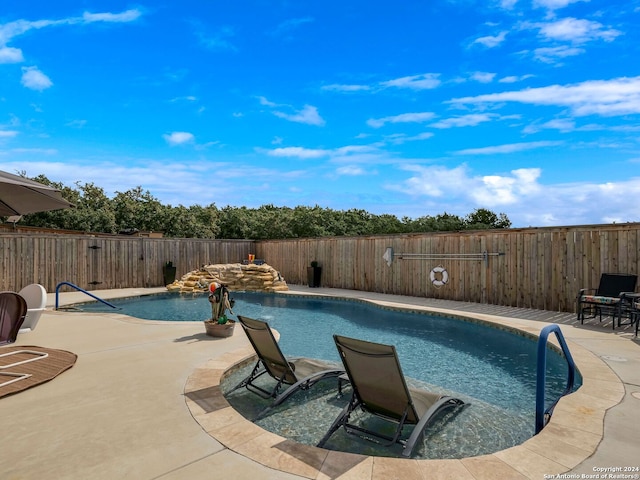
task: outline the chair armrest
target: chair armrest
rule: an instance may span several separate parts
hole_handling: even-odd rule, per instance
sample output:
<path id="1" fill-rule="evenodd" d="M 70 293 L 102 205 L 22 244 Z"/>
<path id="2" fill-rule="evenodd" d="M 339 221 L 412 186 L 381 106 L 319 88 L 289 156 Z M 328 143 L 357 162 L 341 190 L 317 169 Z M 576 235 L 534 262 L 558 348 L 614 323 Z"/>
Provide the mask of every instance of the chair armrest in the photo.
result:
<path id="1" fill-rule="evenodd" d="M 640 297 L 640 293 L 632 292 L 621 292 L 620 294 L 620 298 L 632 299 L 639 299 Z"/>
<path id="2" fill-rule="evenodd" d="M 621 307 L 624 304 L 629 304 L 629 306 L 633 305 L 633 303 L 638 301 L 639 299 L 640 301 L 640 293 L 632 292 L 621 292 L 620 295 L 620 303 Z"/>

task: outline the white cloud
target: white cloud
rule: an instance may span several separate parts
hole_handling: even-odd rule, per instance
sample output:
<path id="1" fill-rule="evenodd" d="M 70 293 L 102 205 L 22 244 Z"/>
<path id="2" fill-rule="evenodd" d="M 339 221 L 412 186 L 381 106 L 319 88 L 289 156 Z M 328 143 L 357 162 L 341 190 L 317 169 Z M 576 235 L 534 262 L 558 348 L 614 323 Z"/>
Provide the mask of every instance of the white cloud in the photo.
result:
<path id="1" fill-rule="evenodd" d="M 14 130 L 0 130 L 0 139 L 7 138 L 13 138 L 17 136 L 19 132 Z"/>
<path id="2" fill-rule="evenodd" d="M 17 63 L 24 61 L 21 49 L 9 47 L 4 46 L 4 47 L 0 46 L 0 64 Z"/>
<path id="3" fill-rule="evenodd" d="M 310 125 L 321 126 L 325 126 L 325 120 L 320 116 L 316 107 L 310 105 L 306 105 L 300 110 L 294 110 L 292 106 L 284 104 L 280 104 L 273 102 L 262 96 L 257 96 L 258 99 L 261 105 L 274 109 L 272 113 L 276 116 L 292 122 L 301 123 Z M 293 110 L 293 113 L 282 110 Z"/>
<path id="4" fill-rule="evenodd" d="M 235 33 L 233 28 L 226 26 L 221 27 L 216 31 L 212 33 L 204 31 L 204 27 L 196 23 L 196 30 L 194 33 L 204 47 L 214 50 L 220 50 L 237 51 L 237 47 L 227 39 L 234 37 Z"/>
<path id="5" fill-rule="evenodd" d="M 514 7 L 518 0 L 500 0 L 500 4 L 502 8 L 510 10 L 511 9 Z"/>
<path id="6" fill-rule="evenodd" d="M 561 145 L 563 142 L 553 141 L 539 141 L 537 142 L 527 142 L 501 145 L 477 148 L 465 149 L 457 151 L 454 154 L 461 155 L 484 155 L 505 154 L 529 150 L 549 147 Z"/>
<path id="7" fill-rule="evenodd" d="M 270 34 L 277 36 L 285 35 L 305 24 L 314 22 L 314 19 L 311 17 L 302 17 L 298 18 L 294 18 L 286 20 L 278 25 Z"/>
<path id="8" fill-rule="evenodd" d="M 292 114 L 279 111 L 274 111 L 273 114 L 279 117 L 292 122 L 301 123 L 310 125 L 321 126 L 325 125 L 324 119 L 320 116 L 316 107 L 309 105 L 305 105 L 302 110 L 300 110 Z"/>
<path id="9" fill-rule="evenodd" d="M 266 151 L 267 155 L 275 157 L 290 157 L 304 159 L 308 159 L 321 158 L 330 155 L 331 150 L 317 149 L 311 149 L 303 147 L 284 147 Z"/>
<path id="10" fill-rule="evenodd" d="M 491 207 L 516 203 L 521 198 L 537 192 L 541 189 L 537 181 L 541 173 L 540 169 L 536 168 L 530 168 L 528 169 L 519 169 L 511 171 L 512 176 L 494 175 L 483 176 L 481 180 L 481 185 L 472 191 L 471 195 L 478 204 L 485 205 Z"/>
<path id="11" fill-rule="evenodd" d="M 474 72 L 471 76 L 472 79 L 481 83 L 491 83 L 495 77 L 497 73 L 483 72 Z"/>
<path id="12" fill-rule="evenodd" d="M 31 30 L 55 26 L 82 24 L 88 24 L 98 22 L 115 23 L 132 22 L 139 18 L 142 14 L 141 10 L 134 9 L 119 13 L 97 13 L 93 14 L 86 11 L 82 17 L 70 17 L 58 20 L 38 20 L 34 21 L 22 20 L 18 20 L 0 25 L 0 45 L 6 45 L 14 38 Z"/>
<path id="13" fill-rule="evenodd" d="M 379 128 L 383 126 L 387 123 L 421 123 L 433 119 L 436 115 L 432 112 L 420 112 L 418 113 L 408 113 L 385 117 L 377 119 L 370 119 L 366 121 L 368 125 L 374 128 Z"/>
<path id="14" fill-rule="evenodd" d="M 64 24 L 69 24 L 69 21 L 61 20 L 56 21 L 52 20 L 44 20 L 34 21 L 19 20 L 0 25 L 0 45 L 4 46 L 14 38 L 23 34 L 33 29 L 37 29 Z"/>
<path id="15" fill-rule="evenodd" d="M 380 82 L 380 85 L 386 88 L 394 87 L 397 88 L 406 88 L 414 90 L 418 90 L 433 89 L 439 86 L 441 82 L 439 79 L 439 74 L 430 73 L 420 75 L 408 76 L 382 82 Z"/>
<path id="16" fill-rule="evenodd" d="M 316 159 L 326 157 L 335 160 L 341 160 L 348 161 L 352 163 L 358 160 L 359 156 L 375 151 L 375 147 L 364 145 L 348 145 L 332 149 L 314 149 L 303 147 L 281 147 L 269 150 L 261 149 L 256 149 L 256 151 L 274 157 L 298 158 L 303 160 L 310 159 Z"/>
<path id="17" fill-rule="evenodd" d="M 86 13 L 81 17 L 71 17 L 60 20 L 39 20 L 35 21 L 19 20 L 0 25 L 0 63 L 18 63 L 24 61 L 22 50 L 17 48 L 7 46 L 7 44 L 15 38 L 32 30 L 55 26 L 93 23 L 98 22 L 120 23 L 134 21 L 143 14 L 138 10 L 134 9 L 119 13 L 100 13 L 94 14 Z M 47 76 L 35 67 L 25 67 L 23 71 L 21 82 L 27 88 L 40 91 L 50 88 L 53 84 Z"/>
<path id="18" fill-rule="evenodd" d="M 262 96 L 259 96 L 257 97 L 261 105 L 271 107 L 275 107 L 279 105 L 275 103 L 268 100 L 266 97 Z"/>
<path id="19" fill-rule="evenodd" d="M 430 127 L 442 129 L 446 129 L 456 127 L 476 126 L 477 125 L 484 122 L 491 121 L 495 115 L 489 114 L 469 114 L 466 115 L 444 119 L 429 125 Z"/>
<path id="20" fill-rule="evenodd" d="M 164 134 L 163 137 L 170 146 L 174 146 L 181 145 L 194 142 L 195 138 L 194 135 L 188 132 L 180 132 L 176 131 L 169 134 Z"/>
<path id="21" fill-rule="evenodd" d="M 30 67 L 22 67 L 23 72 L 21 81 L 22 85 L 29 89 L 41 91 L 50 88 L 53 84 L 51 80 L 35 66 Z"/>
<path id="22" fill-rule="evenodd" d="M 617 30 L 605 28 L 601 23 L 588 20 L 569 17 L 548 23 L 540 23 L 532 25 L 538 29 L 541 36 L 548 40 L 561 41 L 567 41 L 576 44 L 582 44 L 591 41 L 601 39 L 607 41 L 611 41 L 623 33 Z"/>
<path id="23" fill-rule="evenodd" d="M 570 108 L 572 113 L 577 116 L 597 115 L 606 116 L 614 116 L 640 113 L 640 77 L 623 77 L 605 81 L 593 80 L 571 85 L 557 85 L 506 92 L 454 99 L 449 102 L 457 105 L 512 102 L 539 105 L 550 105 Z"/>
<path id="24" fill-rule="evenodd" d="M 170 101 L 171 103 L 186 102 L 194 102 L 198 100 L 198 98 L 194 96 L 190 95 L 188 96 L 184 96 L 172 98 Z"/>
<path id="25" fill-rule="evenodd" d="M 84 12 L 82 19 L 87 23 L 99 22 L 116 23 L 128 23 L 137 20 L 142 14 L 141 10 L 131 9 L 120 13 L 96 13 Z"/>
<path id="26" fill-rule="evenodd" d="M 480 37 L 474 40 L 471 44 L 479 44 L 484 46 L 488 48 L 493 48 L 498 46 L 502 44 L 505 40 L 508 33 L 507 31 L 503 31 L 494 36 L 486 36 Z"/>
<path id="27" fill-rule="evenodd" d="M 424 74 L 407 76 L 379 82 L 371 85 L 361 84 L 331 84 L 322 86 L 320 90 L 344 93 L 370 92 L 375 93 L 386 89 L 393 88 L 416 90 L 427 90 L 436 88 L 442 84 L 438 74 L 434 73 L 426 73 Z"/>
<path id="28" fill-rule="evenodd" d="M 467 174 L 467 169 L 465 165 L 451 169 L 441 166 L 430 166 L 426 167 L 417 165 L 407 165 L 403 167 L 404 170 L 414 172 L 414 175 L 406 180 L 400 185 L 392 185 L 388 186 L 389 189 L 398 191 L 413 196 L 442 197 L 450 191 L 456 188 L 464 189 L 469 182 Z"/>
<path id="29" fill-rule="evenodd" d="M 516 76 L 507 76 L 502 78 L 497 81 L 500 83 L 514 83 L 525 80 L 534 76 L 530 74 L 524 74 L 526 75 Z"/>
<path id="30" fill-rule="evenodd" d="M 397 145 L 402 144 L 413 141 L 421 141 L 426 140 L 434 136 L 434 134 L 430 132 L 423 132 L 413 136 L 409 136 L 405 134 L 396 134 L 385 136 L 384 139 L 386 141 Z"/>
<path id="31" fill-rule="evenodd" d="M 442 166 L 405 165 L 403 169 L 411 175 L 401 183 L 390 184 L 385 187 L 400 196 L 407 195 L 420 212 L 426 204 L 431 208 L 449 211 L 458 210 L 464 215 L 474 208 L 487 208 L 505 212 L 516 227 L 523 226 L 568 225 L 633 221 L 637 221 L 638 216 L 634 205 L 630 205 L 628 198 L 640 197 L 640 176 L 615 183 L 568 183 L 544 185 L 541 181 L 543 171 L 538 168 L 523 168 L 504 173 L 484 175 L 474 175 L 466 165 L 449 168 Z"/>
<path id="32" fill-rule="evenodd" d="M 557 63 L 557 59 L 580 55 L 586 51 L 582 48 L 565 46 L 559 46 L 557 47 L 543 47 L 535 49 L 533 52 L 535 59 L 544 63 Z"/>
<path id="33" fill-rule="evenodd" d="M 344 92 L 353 92 L 368 91 L 372 90 L 372 87 L 368 85 L 348 84 L 332 84 L 328 85 L 325 85 L 320 88 L 323 90 L 329 91 Z"/>
<path id="34" fill-rule="evenodd" d="M 87 120 L 81 119 L 77 119 L 66 123 L 65 126 L 68 126 L 74 128 L 83 128 L 87 125 Z"/>
<path id="35" fill-rule="evenodd" d="M 346 146 L 337 148 L 332 151 L 335 155 L 346 155 L 366 153 L 375 150 L 375 147 L 367 145 L 348 145 Z"/>
<path id="36" fill-rule="evenodd" d="M 359 176 L 364 175 L 368 172 L 361 167 L 353 165 L 349 165 L 351 166 L 347 166 L 339 167 L 335 172 L 340 175 L 351 176 Z"/>
<path id="37" fill-rule="evenodd" d="M 544 129 L 551 129 L 558 130 L 561 132 L 568 132 L 576 130 L 576 126 L 574 121 L 570 119 L 556 119 L 540 124 L 534 124 L 526 127 L 523 131 L 525 133 L 535 133 Z"/>
<path id="38" fill-rule="evenodd" d="M 567 6 L 572 3 L 575 3 L 579 1 L 584 1 L 588 2 L 590 0 L 533 0 L 533 7 L 540 7 L 545 8 L 549 10 L 556 10 Z"/>
<path id="39" fill-rule="evenodd" d="M 49 149 L 41 148 L 15 148 L 10 151 L 16 153 L 38 154 L 47 155 L 54 155 L 58 153 L 58 149 L 48 148 Z"/>

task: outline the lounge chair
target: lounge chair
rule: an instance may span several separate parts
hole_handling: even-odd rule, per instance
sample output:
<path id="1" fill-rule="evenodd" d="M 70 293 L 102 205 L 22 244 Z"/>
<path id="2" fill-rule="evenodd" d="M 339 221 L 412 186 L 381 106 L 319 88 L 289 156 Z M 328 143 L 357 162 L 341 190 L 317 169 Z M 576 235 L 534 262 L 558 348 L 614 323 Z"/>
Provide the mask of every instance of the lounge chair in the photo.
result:
<path id="1" fill-rule="evenodd" d="M 29 332 L 34 330 L 40 318 L 42 313 L 45 309 L 47 299 L 46 295 L 47 295 L 46 289 L 41 284 L 29 284 L 18 292 L 27 302 L 27 314 L 19 333 Z"/>
<path id="2" fill-rule="evenodd" d="M 7 344 L 15 342 L 21 326 L 23 324 L 27 311 L 27 305 L 25 299 L 15 292 L 4 291 L 6 292 L 0 292 L 0 345 Z"/>
<path id="3" fill-rule="evenodd" d="M 621 302 L 624 293 L 631 293 L 635 292 L 637 281 L 637 275 L 633 274 L 621 274 L 603 273 L 600 278 L 598 289 L 588 288 L 584 288 L 580 290 L 577 296 L 577 318 L 583 325 L 585 318 L 599 317 L 599 321 L 602 322 L 603 314 L 612 316 L 612 328 L 615 329 L 616 317 L 620 327 L 622 318 L 630 316 L 630 310 L 626 308 L 627 302 Z"/>
<path id="4" fill-rule="evenodd" d="M 333 423 L 329 430 L 316 446 L 323 447 L 330 437 L 342 426 L 348 434 L 356 434 L 365 439 L 388 446 L 398 443 L 403 446 L 402 456 L 411 457 L 417 442 L 432 419 L 443 409 L 465 405 L 462 400 L 449 396 L 440 395 L 422 390 L 408 388 L 403 375 L 397 354 L 394 346 L 375 343 L 334 335 L 334 339 L 352 387 L 352 395 L 349 403 Z M 395 432 L 392 437 L 349 422 L 351 414 L 358 407 L 368 413 L 397 424 Z M 408 439 L 401 438 L 404 425 L 414 425 Z"/>
<path id="5" fill-rule="evenodd" d="M 280 404 L 297 391 L 309 389 L 316 383 L 321 380 L 332 377 L 338 377 L 345 374 L 344 369 L 339 369 L 319 361 L 306 358 L 300 358 L 287 360 L 282 353 L 269 325 L 265 322 L 238 315 L 239 321 L 247 335 L 257 355 L 258 360 L 249 376 L 232 389 L 229 393 L 243 387 L 265 399 L 273 398 L 274 402 L 265 410 L 259 414 L 259 418 L 268 410 Z M 268 374 L 275 382 L 273 389 L 269 390 L 256 384 L 255 381 L 264 374 Z M 290 386 L 280 394 L 281 388 L 285 385 Z"/>

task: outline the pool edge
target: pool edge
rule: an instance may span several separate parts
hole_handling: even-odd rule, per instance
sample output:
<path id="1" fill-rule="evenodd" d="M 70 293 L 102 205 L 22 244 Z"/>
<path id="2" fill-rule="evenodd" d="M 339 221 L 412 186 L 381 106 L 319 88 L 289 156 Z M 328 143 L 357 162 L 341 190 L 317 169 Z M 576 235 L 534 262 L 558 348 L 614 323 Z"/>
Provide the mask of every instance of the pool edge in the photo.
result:
<path id="1" fill-rule="evenodd" d="M 576 364 L 580 365 L 583 384 L 579 390 L 561 399 L 556 406 L 550 422 L 542 432 L 519 445 L 491 454 L 454 460 L 424 460 L 375 457 L 332 451 L 295 443 L 262 429 L 237 413 L 222 396 L 219 383 L 227 372 L 254 355 L 249 346 L 234 350 L 195 369 L 185 385 L 185 400 L 192 416 L 210 436 L 231 450 L 267 467 L 307 478 L 384 478 L 384 472 L 393 472 L 396 476 L 425 475 L 435 479 L 449 479 L 453 473 L 458 478 L 542 478 L 567 472 L 592 455 L 596 450 L 604 435 L 604 416 L 607 410 L 620 403 L 625 395 L 624 384 L 611 368 L 601 359 L 589 350 L 568 339 L 568 343 Z M 411 309 L 480 321 L 536 337 L 547 322 L 513 319 L 486 314 L 471 314 L 458 311 L 411 305 Z M 214 388 L 209 390 L 219 408 L 208 412 L 196 401 L 191 398 L 203 382 Z M 402 304 L 366 299 L 375 304 L 397 307 Z"/>

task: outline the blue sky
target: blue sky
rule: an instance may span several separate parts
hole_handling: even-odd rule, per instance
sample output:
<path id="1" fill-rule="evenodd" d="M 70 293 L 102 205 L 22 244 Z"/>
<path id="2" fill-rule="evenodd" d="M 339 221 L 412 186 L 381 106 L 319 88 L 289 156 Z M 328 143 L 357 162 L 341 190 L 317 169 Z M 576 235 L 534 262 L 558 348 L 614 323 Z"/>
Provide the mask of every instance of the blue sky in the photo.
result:
<path id="1" fill-rule="evenodd" d="M 379 214 L 414 217 L 447 213 L 463 216 L 480 207 L 505 213 L 516 227 L 640 221 L 640 0 L 439 0 L 406 2 L 366 1 L 249 0 L 244 2 L 198 1 L 131 3 L 116 1 L 22 0 L 3 4 L 0 14 L 0 170 L 46 176 L 67 185 L 95 183 L 110 196 L 140 185 L 165 204 L 235 206 L 318 206 L 341 210 L 356 208 Z"/>

